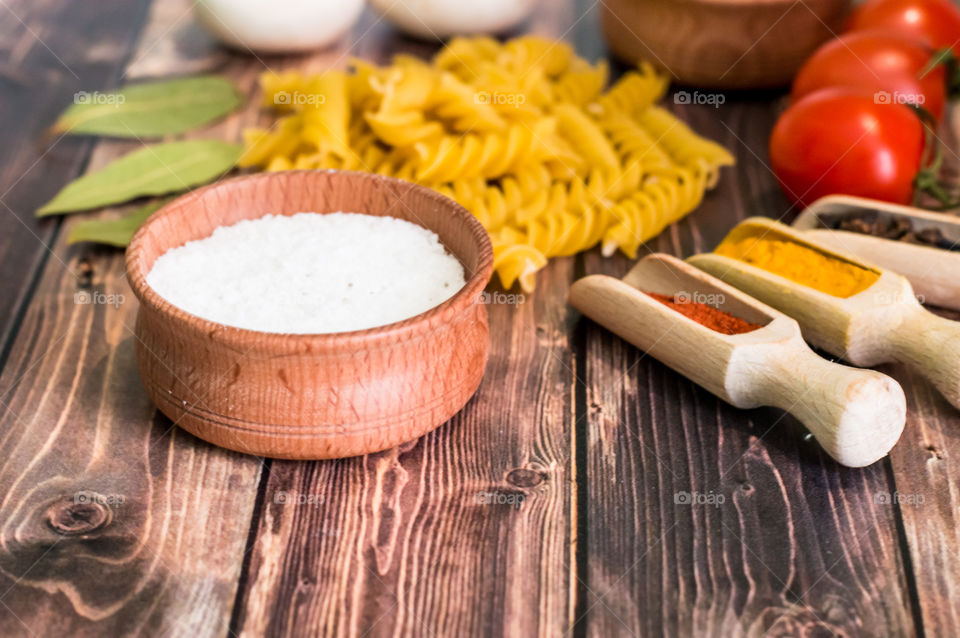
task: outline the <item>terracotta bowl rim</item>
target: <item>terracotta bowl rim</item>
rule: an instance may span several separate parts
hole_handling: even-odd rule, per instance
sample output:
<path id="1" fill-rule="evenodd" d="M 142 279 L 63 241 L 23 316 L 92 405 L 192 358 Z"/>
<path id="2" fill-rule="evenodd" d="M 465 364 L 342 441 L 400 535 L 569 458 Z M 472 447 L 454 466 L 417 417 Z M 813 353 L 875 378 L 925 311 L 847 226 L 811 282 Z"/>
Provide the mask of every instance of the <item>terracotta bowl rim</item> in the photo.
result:
<path id="1" fill-rule="evenodd" d="M 477 219 L 457 202 L 427 187 L 402 180 L 366 172 L 331 169 L 255 173 L 221 180 L 178 197 L 157 210 L 136 232 L 126 250 L 125 262 L 128 280 L 141 305 L 171 320 L 171 328 L 202 334 L 241 349 L 265 352 L 307 352 L 341 350 L 345 346 L 368 346 L 393 343 L 430 331 L 451 320 L 474 304 L 479 302 L 480 294 L 490 280 L 493 268 L 493 251 L 489 235 Z M 198 203 L 212 192 L 234 188 L 239 184 L 252 181 L 267 181 L 295 175 L 331 175 L 335 179 L 365 180 L 374 188 L 402 188 L 416 191 L 447 210 L 467 228 L 479 251 L 477 266 L 459 291 L 440 304 L 422 313 L 397 322 L 361 330 L 329 333 L 275 333 L 236 327 L 205 319 L 181 309 L 159 295 L 146 281 L 147 273 L 142 253 L 146 235 L 150 226 L 177 209 Z"/>

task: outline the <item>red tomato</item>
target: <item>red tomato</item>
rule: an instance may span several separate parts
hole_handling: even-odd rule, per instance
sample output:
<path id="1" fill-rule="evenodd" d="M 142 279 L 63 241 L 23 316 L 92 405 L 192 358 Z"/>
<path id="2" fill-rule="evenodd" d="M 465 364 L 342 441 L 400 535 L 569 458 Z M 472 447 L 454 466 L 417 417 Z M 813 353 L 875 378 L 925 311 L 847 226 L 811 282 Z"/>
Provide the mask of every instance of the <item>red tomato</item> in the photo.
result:
<path id="1" fill-rule="evenodd" d="M 909 203 L 913 192 L 913 180 L 920 167 L 924 144 L 924 128 L 916 114 L 907 106 L 890 103 L 877 103 L 872 94 L 844 88 L 828 88 L 809 94 L 791 106 L 780 116 L 774 127 L 770 143 L 770 155 L 773 169 L 785 192 L 792 201 L 805 205 L 823 196 L 831 194 L 849 194 L 898 203 Z"/>
<path id="2" fill-rule="evenodd" d="M 795 78 L 791 95 L 796 100 L 819 89 L 835 86 L 844 86 L 874 93 L 878 101 L 917 104 L 924 107 L 939 120 L 942 115 L 946 94 L 945 68 L 940 64 L 926 74 L 921 73 L 932 58 L 933 51 L 908 36 L 902 36 L 886 32 L 864 31 L 846 34 L 823 45 L 807 60 Z"/>
<path id="3" fill-rule="evenodd" d="M 847 24 L 846 30 L 851 31 L 869 29 L 881 29 L 919 38 L 930 43 L 936 49 L 951 48 L 960 56 L 960 10 L 949 0 L 871 0 L 855 9 Z"/>

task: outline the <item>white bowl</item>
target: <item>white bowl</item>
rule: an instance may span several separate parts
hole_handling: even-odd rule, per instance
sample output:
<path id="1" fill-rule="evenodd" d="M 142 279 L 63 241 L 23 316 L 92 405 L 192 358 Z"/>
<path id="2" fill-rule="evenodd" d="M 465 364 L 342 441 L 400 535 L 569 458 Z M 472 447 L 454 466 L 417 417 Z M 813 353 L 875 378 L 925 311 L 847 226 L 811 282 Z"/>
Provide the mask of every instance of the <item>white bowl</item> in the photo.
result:
<path id="1" fill-rule="evenodd" d="M 297 52 L 320 48 L 330 45 L 341 37 L 354 25 L 364 6 L 364 0 L 273 0 L 266 2 L 259 0 L 200 0 L 193 6 L 197 20 L 211 35 L 224 44 L 237 49 L 265 53 L 278 53 Z"/>
<path id="2" fill-rule="evenodd" d="M 459 0 L 372 0 L 371 4 L 397 28 L 413 36 L 428 39 L 438 39 L 456 35 L 490 34 L 503 32 L 515 26 L 529 16 L 536 0 L 485 0 L 481 2 Z"/>

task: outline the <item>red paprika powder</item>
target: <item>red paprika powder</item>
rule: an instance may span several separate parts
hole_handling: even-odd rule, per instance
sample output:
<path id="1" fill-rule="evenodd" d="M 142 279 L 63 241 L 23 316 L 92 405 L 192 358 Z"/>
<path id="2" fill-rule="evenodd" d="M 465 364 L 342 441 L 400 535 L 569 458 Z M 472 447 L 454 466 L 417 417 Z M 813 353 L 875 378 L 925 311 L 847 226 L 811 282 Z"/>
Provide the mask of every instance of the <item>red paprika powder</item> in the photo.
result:
<path id="1" fill-rule="evenodd" d="M 746 333 L 759 329 L 761 325 L 755 324 L 703 303 L 679 300 L 674 296 L 648 292 L 646 294 L 674 310 L 710 329 L 724 334 L 731 335 Z"/>

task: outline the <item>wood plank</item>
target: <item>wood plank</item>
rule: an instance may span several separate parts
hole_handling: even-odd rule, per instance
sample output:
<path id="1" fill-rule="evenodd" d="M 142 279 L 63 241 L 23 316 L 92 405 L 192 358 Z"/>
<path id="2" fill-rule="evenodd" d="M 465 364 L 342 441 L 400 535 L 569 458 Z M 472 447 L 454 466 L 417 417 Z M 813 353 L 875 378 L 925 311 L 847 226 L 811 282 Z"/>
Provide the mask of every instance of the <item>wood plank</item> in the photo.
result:
<path id="1" fill-rule="evenodd" d="M 438 636 L 558 636 L 570 630 L 573 608 L 575 512 L 570 424 L 573 418 L 573 369 L 566 290 L 573 276 L 573 258 L 555 261 L 539 278 L 537 291 L 518 306 L 489 306 L 492 348 L 485 378 L 476 396 L 459 415 L 433 433 L 399 449 L 355 459 L 317 463 L 273 462 L 249 569 L 248 588 L 240 602 L 234 627 L 239 635 Z M 398 37 L 381 23 L 365 34 L 354 53 L 381 60 L 394 50 L 429 55 L 433 49 Z M 531 31 L 558 36 L 578 19 L 571 2 L 545 3 Z"/>
<path id="2" fill-rule="evenodd" d="M 886 506 L 898 513 L 902 520 L 902 531 L 907 545 L 917 601 L 924 630 L 929 636 L 949 636 L 960 635 L 960 565 L 960 488 L 956 477 L 960 476 L 960 415 L 924 379 L 900 366 L 890 366 L 888 373 L 904 383 L 908 404 L 908 421 L 901 443 L 891 452 L 891 464 L 895 487 Z M 960 184 L 960 157 L 956 149 L 960 148 L 960 108 L 950 107 L 940 134 L 945 152 L 945 178 L 954 185 Z M 938 313 L 952 320 L 960 320 L 960 313 L 937 308 Z"/>
<path id="3" fill-rule="evenodd" d="M 55 220 L 36 220 L 34 210 L 51 197 L 61 185 L 77 175 L 87 160 L 93 142 L 85 138 L 65 138 L 45 139 L 45 132 L 78 90 L 98 90 L 113 86 L 122 70 L 142 24 L 150 0 L 102 0 L 98 2 L 63 3 L 56 0 L 7 0 L 0 5 L 0 143 L 0 272 L 6 273 L 0 280 L 0 359 L 2 365 L 9 339 L 42 265 L 52 258 L 47 248 L 51 243 L 59 223 Z"/>
<path id="4" fill-rule="evenodd" d="M 874 504 L 875 494 L 891 490 L 886 461 L 861 470 L 840 467 L 804 437 L 802 425 L 772 408 L 739 412 L 586 319 L 578 325 L 586 369 L 588 415 L 586 429 L 587 569 L 578 616 L 588 636 L 630 635 L 914 635 L 915 629 L 894 511 Z M 743 101 L 720 108 L 688 106 L 678 110 L 696 129 L 736 150 L 738 171 L 725 171 L 720 186 L 694 214 L 656 239 L 649 249 L 684 256 L 713 247 L 738 220 L 757 213 L 779 218 L 789 210 L 765 166 L 766 135 L 774 117 L 765 94 L 757 102 Z M 604 260 L 592 252 L 585 257 L 586 271 L 622 276 L 631 264 L 624 258 Z"/>
<path id="5" fill-rule="evenodd" d="M 903 383 L 908 403 L 908 421 L 903 437 L 891 454 L 893 485 L 878 505 L 891 510 L 902 518 L 903 532 L 909 551 L 910 566 L 915 580 L 916 595 L 924 630 L 928 636 L 960 636 L 960 558 L 960 485 L 955 477 L 960 476 L 960 416 L 926 380 L 900 366 L 890 366 L 887 372 Z M 960 319 L 960 313 L 942 312 L 951 319 Z"/>
<path id="6" fill-rule="evenodd" d="M 476 396 L 458 416 L 430 435 L 399 449 L 355 459 L 316 463 L 273 462 L 266 490 L 266 500 L 250 567 L 250 587 L 242 602 L 236 630 L 241 635 L 524 635 L 559 635 L 569 627 L 571 456 L 566 437 L 572 414 L 572 372 L 567 331 L 568 311 L 556 301 L 568 286 L 572 272 L 570 259 L 552 266 L 538 284 L 537 294 L 519 307 L 490 306 L 491 332 L 496 336 L 486 377 Z"/>
<path id="7" fill-rule="evenodd" d="M 0 441 L 0 635 L 183 635 L 218 636 L 227 633 L 257 493 L 261 464 L 258 459 L 212 447 L 179 430 L 155 411 L 141 386 L 135 362 L 133 329 L 137 304 L 125 280 L 122 252 L 87 246 L 65 247 L 62 235 L 53 246 L 54 256 L 47 262 L 0 381 L 3 404 Z M 142 44 L 136 59 L 149 62 L 155 73 L 176 74 L 179 60 L 169 50 Z M 140 146 L 140 142 L 108 141 L 98 144 L 89 164 L 93 170 Z M 253 115 L 235 116 L 198 136 L 236 138 Z M 150 32 L 164 31 L 171 21 L 190 12 L 186 0 L 178 13 L 168 11 L 171 3 L 157 3 Z M 245 88 L 253 88 L 256 72 L 244 58 L 223 70 Z M 90 215 L 67 218 L 64 230 Z M 99 302 L 77 303 L 76 294 Z M 117 209 L 94 214 L 116 216 Z"/>
<path id="8" fill-rule="evenodd" d="M 803 438 L 801 425 L 773 410 L 735 411 L 590 323 L 577 323 L 562 300 L 575 271 L 624 273 L 626 259 L 601 260 L 596 254 L 555 262 L 542 276 L 537 294 L 518 307 L 490 306 L 493 349 L 485 383 L 464 413 L 422 440 L 375 456 L 324 463 L 272 463 L 256 517 L 254 500 L 260 473 L 256 460 L 217 450 L 173 428 L 148 405 L 132 361 L 134 305 L 116 253 L 54 244 L 55 255 L 43 258 L 24 229 L 0 236 L 0 264 L 42 273 L 0 383 L 0 635 L 222 634 L 231 628 L 244 635 L 558 635 L 579 618 L 578 635 L 748 635 L 832 632 L 849 635 L 957 634 L 957 495 L 955 417 L 925 384 L 894 367 L 889 372 L 904 381 L 912 411 L 906 434 L 889 462 L 861 470 L 840 469 Z M 789 210 L 763 165 L 773 94 L 721 108 L 678 107 L 685 120 L 737 150 L 742 165 L 694 215 L 657 239 L 652 248 L 683 255 L 712 247 L 735 220 L 755 213 L 779 217 Z M 129 76 L 221 69 L 251 94 L 261 62 L 214 48 L 184 15 L 185 2 L 157 3 Z M 44 162 L 11 191 L 12 208 L 29 224 L 33 208 L 81 167 L 86 141 L 65 139 Z M 355 33 L 363 36 L 353 52 L 381 58 L 391 51 L 430 52 L 430 46 L 401 38 L 368 14 Z M 544 6 L 533 31 L 554 36 L 579 20 L 585 2 Z M 318 68 L 343 61 L 343 46 L 313 57 L 263 59 L 270 67 Z M 590 58 L 600 54 L 594 14 L 589 12 L 569 35 Z M 8 180 L 30 159 L 17 143 L 0 148 L 1 175 Z M 58 17 L 38 2 L 29 11 L 44 33 L 88 3 L 73 3 Z M 73 293 L 82 290 L 126 295 L 120 307 L 73 304 Z M 257 115 L 255 106 L 201 136 L 232 138 Z M 719 507 L 677 505 L 676 492 L 711 492 L 727 499 Z M 96 167 L 138 144 L 112 142 L 99 147 L 90 164 Z M 29 120 L 34 133 L 46 126 L 63 105 L 44 93 L 44 124 Z M 20 305 L 33 287 L 18 280 L 0 292 Z M 250 518 L 256 523 L 252 557 L 244 575 L 241 569 Z M 74 498 L 92 490 L 107 497 L 105 504 L 79 507 Z M 925 499 L 920 505 L 877 502 L 884 493 Z M 90 63 L 101 76 L 112 53 L 93 50 Z M 11 82 L 27 82 L 0 65 L 0 98 Z M 590 385 L 576 391 L 573 371 Z M 93 529 L 103 514 L 110 523 Z"/>

